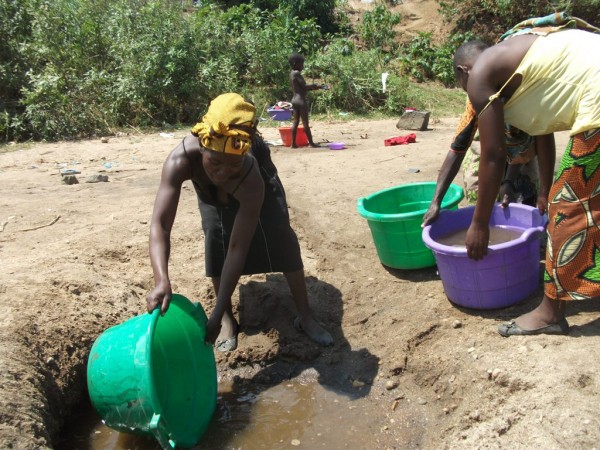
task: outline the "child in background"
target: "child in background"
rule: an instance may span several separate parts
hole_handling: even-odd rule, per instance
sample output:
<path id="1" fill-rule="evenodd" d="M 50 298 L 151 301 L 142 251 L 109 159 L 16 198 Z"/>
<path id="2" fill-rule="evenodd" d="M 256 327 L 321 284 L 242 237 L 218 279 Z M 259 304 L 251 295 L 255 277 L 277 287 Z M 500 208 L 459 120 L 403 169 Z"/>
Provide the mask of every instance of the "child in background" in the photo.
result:
<path id="1" fill-rule="evenodd" d="M 296 137 L 298 126 L 301 118 L 304 130 L 311 147 L 320 147 L 314 143 L 309 125 L 309 120 L 307 96 L 307 91 L 322 89 L 328 89 L 327 85 L 313 84 L 307 84 L 300 72 L 304 69 L 304 58 L 301 54 L 293 53 L 288 60 L 291 68 L 290 77 L 290 81 L 293 93 L 293 97 L 291 101 L 294 113 L 292 129 L 292 139 L 291 148 L 297 148 Z"/>

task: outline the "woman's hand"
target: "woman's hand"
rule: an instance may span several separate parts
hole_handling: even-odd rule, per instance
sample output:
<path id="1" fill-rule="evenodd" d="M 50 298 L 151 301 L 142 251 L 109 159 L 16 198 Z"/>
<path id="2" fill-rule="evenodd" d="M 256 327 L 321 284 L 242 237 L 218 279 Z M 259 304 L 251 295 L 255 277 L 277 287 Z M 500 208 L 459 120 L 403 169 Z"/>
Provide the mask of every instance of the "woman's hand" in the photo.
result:
<path id="1" fill-rule="evenodd" d="M 539 195 L 537 198 L 537 207 L 539 210 L 541 214 L 545 214 L 547 212 L 548 208 L 548 201 L 547 197 Z"/>
<path id="2" fill-rule="evenodd" d="M 172 291 L 171 287 L 170 282 L 166 282 L 160 283 L 148 294 L 146 298 L 147 302 L 147 311 L 150 313 L 159 306 L 161 310 L 161 315 L 164 315 L 168 309 L 171 299 L 172 295 Z"/>
<path id="3" fill-rule="evenodd" d="M 511 202 L 515 202 L 517 200 L 513 182 L 509 180 L 504 180 L 500 187 L 498 198 L 500 199 L 502 208 L 506 208 Z"/>
<path id="4" fill-rule="evenodd" d="M 465 245 L 466 245 L 468 257 L 475 260 L 480 260 L 486 255 L 487 255 L 489 239 L 489 226 L 477 224 L 476 222 L 472 222 L 467 232 Z"/>
<path id="5" fill-rule="evenodd" d="M 428 225 L 434 222 L 438 217 L 440 213 L 440 205 L 434 202 L 432 202 L 429 207 L 423 218 L 423 221 L 421 227 L 423 228 Z"/>

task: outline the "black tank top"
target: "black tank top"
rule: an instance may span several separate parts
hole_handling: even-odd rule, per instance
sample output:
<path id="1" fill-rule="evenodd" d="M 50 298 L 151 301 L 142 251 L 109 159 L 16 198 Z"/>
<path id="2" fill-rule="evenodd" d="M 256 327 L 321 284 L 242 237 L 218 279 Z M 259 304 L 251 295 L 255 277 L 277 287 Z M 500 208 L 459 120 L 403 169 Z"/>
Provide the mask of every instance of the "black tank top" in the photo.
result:
<path id="1" fill-rule="evenodd" d="M 233 196 L 235 193 L 248 176 L 254 165 L 254 158 L 251 159 L 251 164 L 250 166 L 231 193 L 227 193 L 227 202 L 223 202 L 219 200 L 219 187 L 214 184 L 209 182 L 207 185 L 203 185 L 201 179 L 209 179 L 204 170 L 202 163 L 198 164 L 194 164 L 193 160 L 189 156 L 185 147 L 185 137 L 182 142 L 184 153 L 188 159 L 192 167 L 192 175 L 191 180 L 198 197 L 204 203 L 220 207 L 226 207 L 239 202 Z"/>

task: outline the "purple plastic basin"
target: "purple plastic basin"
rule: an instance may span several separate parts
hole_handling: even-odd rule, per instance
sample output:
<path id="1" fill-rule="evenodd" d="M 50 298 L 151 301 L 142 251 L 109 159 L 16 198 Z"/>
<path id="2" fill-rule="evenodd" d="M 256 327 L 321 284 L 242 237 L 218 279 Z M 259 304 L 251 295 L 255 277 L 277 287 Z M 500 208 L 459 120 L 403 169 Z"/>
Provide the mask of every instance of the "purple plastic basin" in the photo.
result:
<path id="1" fill-rule="evenodd" d="M 291 120 L 292 116 L 292 110 L 282 109 L 277 109 L 269 108 L 267 110 L 272 120 L 279 121 L 287 121 Z"/>
<path id="2" fill-rule="evenodd" d="M 540 286 L 540 237 L 544 234 L 547 221 L 546 216 L 542 216 L 537 208 L 515 203 L 503 209 L 498 202 L 493 209 L 489 225 L 522 230 L 522 234 L 516 239 L 488 247 L 488 253 L 482 260 L 476 261 L 468 258 L 466 248 L 448 246 L 439 243 L 436 239 L 469 227 L 474 213 L 474 206 L 451 211 L 443 210 L 436 221 L 423 229 L 422 236 L 424 244 L 433 252 L 446 295 L 451 302 L 465 307 L 477 309 L 493 309 L 507 307 L 522 301 Z"/>
<path id="3" fill-rule="evenodd" d="M 346 147 L 345 143 L 341 142 L 334 142 L 328 144 L 329 149 L 334 150 L 341 150 L 346 148 Z"/>

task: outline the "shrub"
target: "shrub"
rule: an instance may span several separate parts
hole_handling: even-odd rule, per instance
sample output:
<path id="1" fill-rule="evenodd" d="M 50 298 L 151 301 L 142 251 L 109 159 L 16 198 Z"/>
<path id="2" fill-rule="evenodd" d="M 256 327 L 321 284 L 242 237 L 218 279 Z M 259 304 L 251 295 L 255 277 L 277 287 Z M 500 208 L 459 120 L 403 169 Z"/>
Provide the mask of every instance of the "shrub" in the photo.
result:
<path id="1" fill-rule="evenodd" d="M 403 68 L 403 72 L 419 82 L 430 80 L 437 80 L 441 82 L 446 86 L 453 86 L 455 81 L 452 63 L 454 52 L 461 44 L 474 38 L 472 33 L 469 32 L 465 33 L 457 33 L 450 36 L 439 46 L 435 46 L 432 42 L 432 37 L 431 33 L 418 33 L 401 51 L 402 55 L 400 59 Z"/>
<path id="2" fill-rule="evenodd" d="M 397 48 L 396 35 L 394 28 L 401 20 L 400 14 L 390 12 L 384 5 L 377 5 L 370 11 L 365 12 L 363 18 L 363 22 L 359 27 L 360 36 L 362 41 L 368 49 L 380 49 L 389 51 L 393 51 Z"/>

